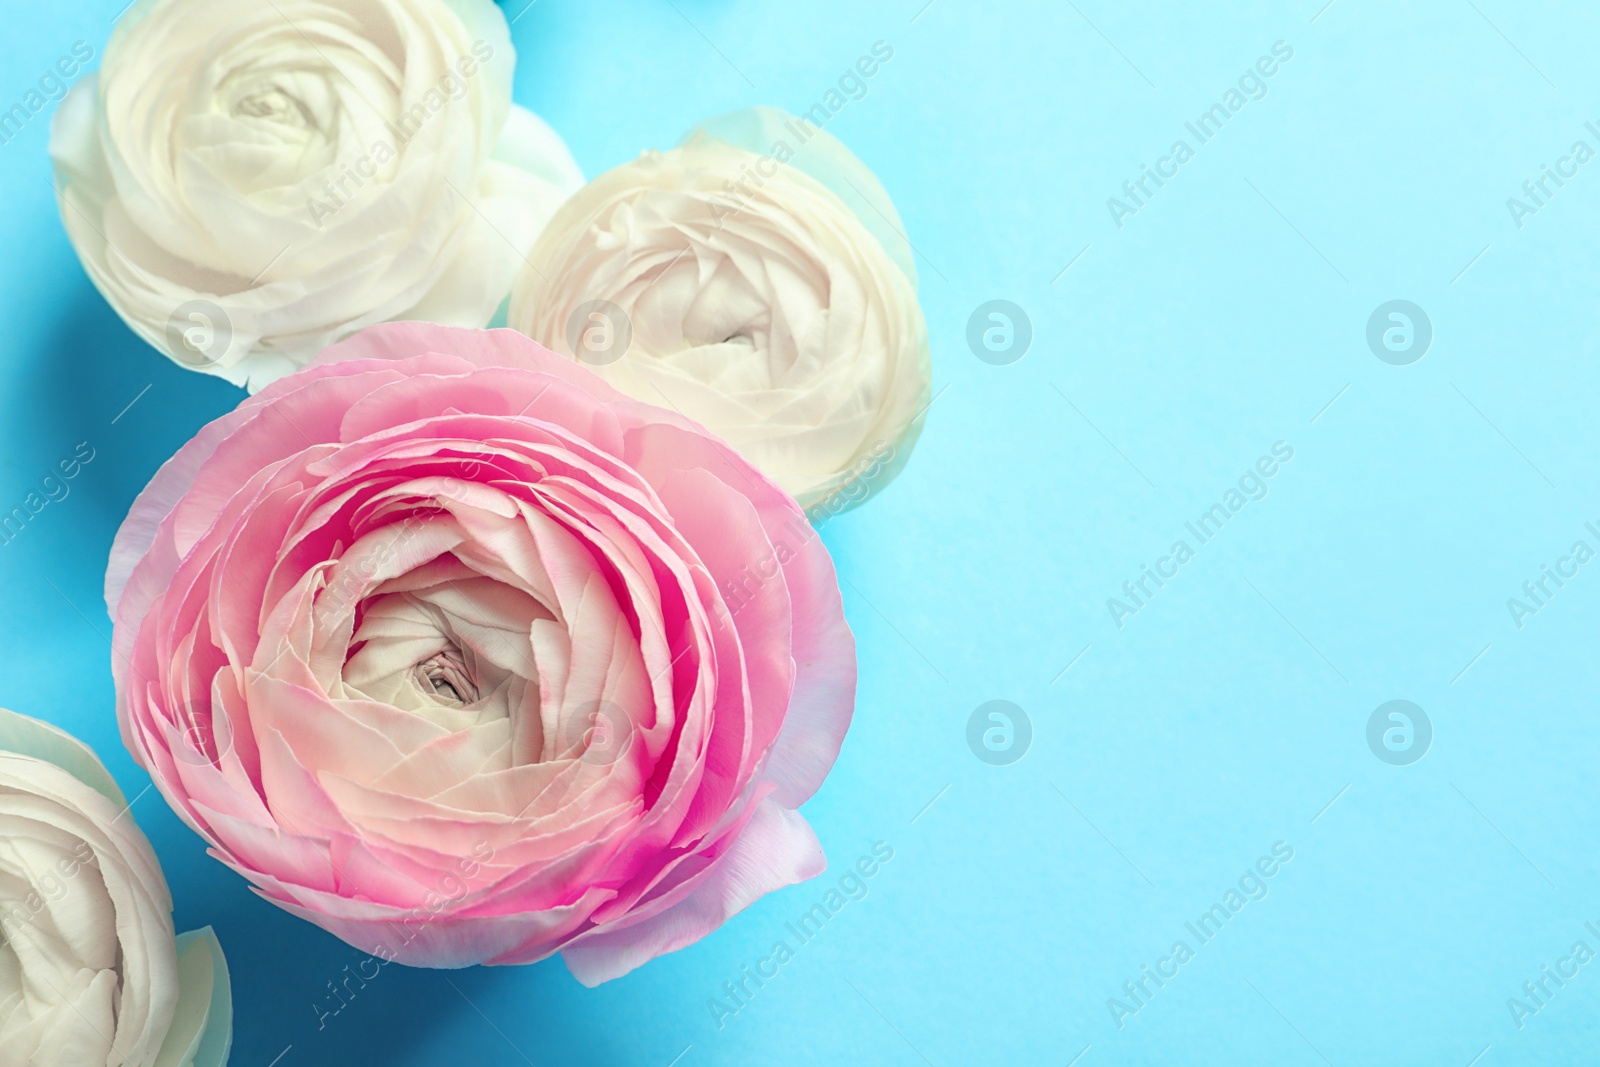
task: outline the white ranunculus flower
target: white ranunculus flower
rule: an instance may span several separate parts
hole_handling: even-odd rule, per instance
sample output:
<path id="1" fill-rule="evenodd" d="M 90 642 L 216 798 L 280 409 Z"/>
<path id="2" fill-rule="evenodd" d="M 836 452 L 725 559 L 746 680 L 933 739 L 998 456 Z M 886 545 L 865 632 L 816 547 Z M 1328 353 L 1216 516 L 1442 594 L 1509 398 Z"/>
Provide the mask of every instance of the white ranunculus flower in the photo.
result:
<path id="1" fill-rule="evenodd" d="M 232 1007 L 226 962 L 209 928 L 174 939 L 170 894 L 152 849 L 127 812 L 128 804 L 92 751 L 74 738 L 42 722 L 0 708 L 0 1067 L 219 1067 L 226 1062 L 231 1042 Z"/>
<path id="2" fill-rule="evenodd" d="M 910 250 L 891 201 L 870 171 L 831 135 L 773 109 L 754 109 L 707 122 L 672 151 L 652 152 L 603 175 L 574 195 L 549 223 L 513 287 L 509 324 L 555 350 L 588 363 L 613 385 L 641 400 L 674 407 L 728 440 L 817 518 L 854 504 L 899 472 L 920 430 L 930 393 L 929 349 Z"/>
<path id="3" fill-rule="evenodd" d="M 117 24 L 97 75 L 74 86 L 57 114 L 51 144 L 64 223 L 92 279 L 133 330 L 181 363 L 256 389 L 307 363 L 322 348 L 370 324 L 403 318 L 482 327 L 494 317 L 541 226 L 583 178 L 564 143 L 540 118 L 510 104 L 514 54 L 504 14 L 489 0 L 139 0 Z"/>

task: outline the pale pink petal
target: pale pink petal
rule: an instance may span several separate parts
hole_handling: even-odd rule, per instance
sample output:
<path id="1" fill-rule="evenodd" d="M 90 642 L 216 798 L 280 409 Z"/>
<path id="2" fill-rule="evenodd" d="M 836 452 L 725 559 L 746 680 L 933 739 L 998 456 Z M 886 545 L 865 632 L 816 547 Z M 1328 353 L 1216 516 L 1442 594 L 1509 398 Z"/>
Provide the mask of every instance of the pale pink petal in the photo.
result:
<path id="1" fill-rule="evenodd" d="M 563 960 L 581 983 L 591 987 L 623 975 L 658 956 L 694 943 L 762 896 L 821 874 L 826 869 L 826 858 L 813 831 L 802 816 L 769 800 L 762 803 L 744 830 L 688 897 L 664 912 L 630 925 L 627 920 L 576 938 L 562 949 Z"/>

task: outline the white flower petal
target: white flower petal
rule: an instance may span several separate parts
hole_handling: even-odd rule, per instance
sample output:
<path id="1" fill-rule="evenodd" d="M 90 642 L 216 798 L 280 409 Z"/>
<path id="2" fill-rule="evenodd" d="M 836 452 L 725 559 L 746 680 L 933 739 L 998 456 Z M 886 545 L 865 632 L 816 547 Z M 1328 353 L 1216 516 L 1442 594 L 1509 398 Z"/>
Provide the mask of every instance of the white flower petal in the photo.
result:
<path id="1" fill-rule="evenodd" d="M 173 932 L 170 895 L 152 850 L 127 813 L 127 803 L 91 749 L 52 726 L 0 708 L 0 1064 L 25 1063 L 34 1067 L 220 1067 L 232 1037 L 227 972 L 214 938 L 194 944 L 204 955 L 181 960 Z M 185 1007 L 175 1032 L 174 1019 L 191 986 L 203 1005 Z"/>
<path id="2" fill-rule="evenodd" d="M 137 334 L 186 366 L 256 389 L 307 363 L 326 346 L 377 322 L 411 318 L 482 327 L 495 315 L 540 228 L 582 177 L 564 144 L 541 120 L 510 105 L 515 56 L 504 15 L 490 0 L 288 0 L 264 6 L 243 0 L 140 0 L 117 25 L 98 74 L 75 87 L 58 114 L 51 142 L 64 224 L 92 280 Z"/>
<path id="3" fill-rule="evenodd" d="M 588 363 L 614 386 L 641 400 L 674 408 L 725 438 L 813 514 L 832 514 L 865 498 L 899 472 L 918 434 L 931 394 L 927 330 L 916 297 L 916 271 L 898 216 L 877 178 L 832 136 L 770 108 L 712 119 L 670 152 L 651 152 L 602 176 L 575 194 L 547 225 L 513 288 L 508 322 L 548 347 Z"/>

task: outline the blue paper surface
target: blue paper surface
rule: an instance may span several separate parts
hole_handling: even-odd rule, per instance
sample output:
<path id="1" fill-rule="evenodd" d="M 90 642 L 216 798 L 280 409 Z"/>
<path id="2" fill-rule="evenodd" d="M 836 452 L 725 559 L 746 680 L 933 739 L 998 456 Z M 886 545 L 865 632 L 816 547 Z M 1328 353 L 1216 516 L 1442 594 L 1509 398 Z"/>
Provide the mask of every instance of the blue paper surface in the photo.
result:
<path id="1" fill-rule="evenodd" d="M 832 778 L 805 810 L 831 857 L 828 875 L 763 900 L 706 940 L 591 992 L 554 961 L 526 968 L 433 972 L 391 967 L 345 986 L 364 955 L 254 897 L 168 810 L 118 740 L 101 587 L 107 551 L 126 507 L 163 459 L 243 394 L 173 366 L 131 334 L 86 281 L 55 215 L 43 112 L 0 147 L 0 433 L 0 512 L 22 503 L 83 442 L 94 457 L 1 548 L 0 704 L 57 723 L 92 744 L 111 769 L 166 866 L 180 930 L 214 926 L 233 973 L 234 1064 L 1027 1064 L 1576 1064 L 1593 1062 L 1600 1022 L 1600 958 L 1578 963 L 1576 942 L 1600 953 L 1595 635 L 1600 619 L 1600 561 L 1577 562 L 1576 542 L 1600 552 L 1600 484 L 1594 464 L 1600 159 L 1577 163 L 1576 141 L 1600 152 L 1600 10 L 1575 2 L 1293 2 L 924 1 L 507 0 L 520 55 L 516 96 L 559 129 L 591 176 L 726 110 L 765 103 L 801 114 L 840 90 L 826 126 L 877 172 L 904 216 L 932 336 L 936 397 L 912 462 L 878 498 L 826 524 L 863 667 L 856 720 Z M 123 0 L 15 7 L 0 43 L 0 110 L 24 96 L 80 40 L 100 51 Z M 881 841 L 894 852 L 820 928 L 790 929 Z M 870 78 L 845 79 L 879 41 L 894 51 Z"/>

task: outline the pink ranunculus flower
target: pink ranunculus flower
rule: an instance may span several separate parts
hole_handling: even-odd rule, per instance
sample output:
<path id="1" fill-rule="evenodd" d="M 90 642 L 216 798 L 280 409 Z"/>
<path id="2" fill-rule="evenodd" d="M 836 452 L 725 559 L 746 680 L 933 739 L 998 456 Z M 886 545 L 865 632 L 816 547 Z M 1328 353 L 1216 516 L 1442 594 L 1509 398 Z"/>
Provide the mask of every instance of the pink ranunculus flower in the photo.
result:
<path id="1" fill-rule="evenodd" d="M 403 323 L 369 328 L 209 425 L 158 472 L 117 535 L 107 579 L 120 719 L 126 743 L 179 814 L 266 898 L 382 959 L 436 967 L 533 962 L 560 950 L 576 977 L 592 986 L 697 940 L 764 894 L 819 874 L 826 864 L 816 836 L 795 809 L 817 789 L 837 755 L 854 706 L 855 654 L 830 559 L 795 502 L 728 446 L 682 416 L 623 396 L 589 371 L 518 334 Z"/>

